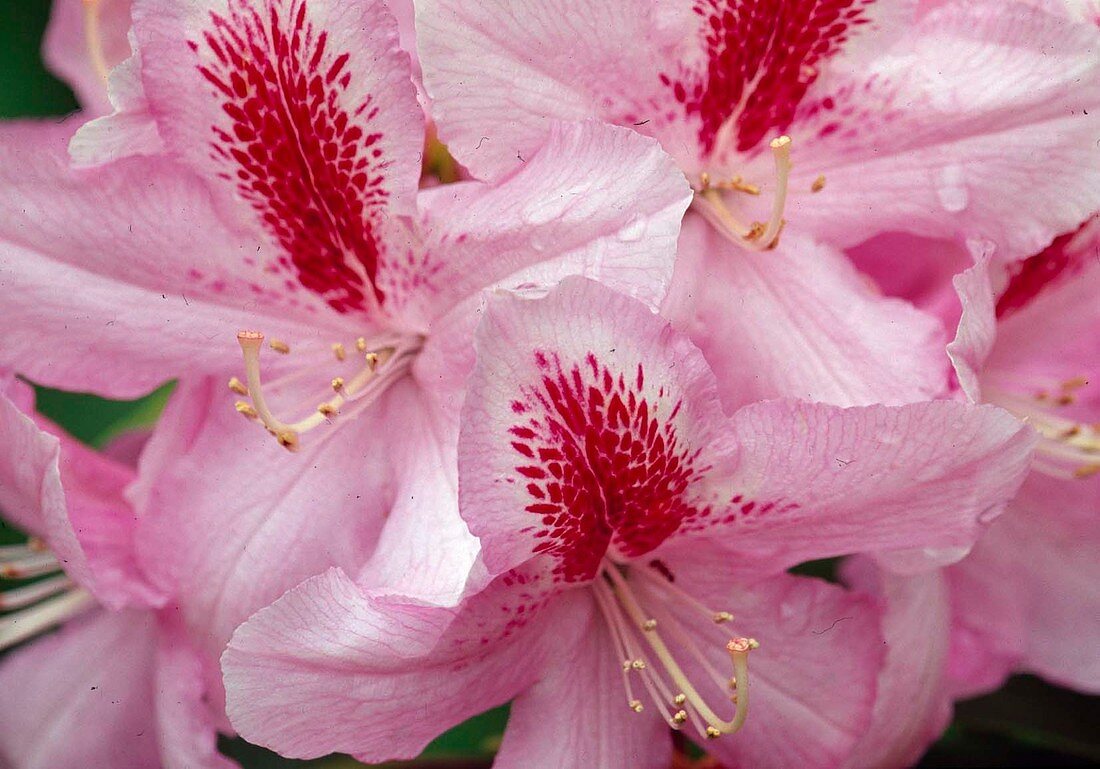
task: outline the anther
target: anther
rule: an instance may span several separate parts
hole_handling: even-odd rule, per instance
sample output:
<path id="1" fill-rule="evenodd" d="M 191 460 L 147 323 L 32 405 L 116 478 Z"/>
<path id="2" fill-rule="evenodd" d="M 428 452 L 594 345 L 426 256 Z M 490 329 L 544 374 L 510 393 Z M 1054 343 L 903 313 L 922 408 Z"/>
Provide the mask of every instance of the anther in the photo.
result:
<path id="1" fill-rule="evenodd" d="M 379 361 L 379 357 L 377 353 L 372 351 L 365 355 L 365 359 L 368 366 L 372 372 L 377 366 Z"/>
<path id="2" fill-rule="evenodd" d="M 713 614 L 713 619 L 714 623 L 719 624 L 725 623 L 733 620 L 733 615 L 730 613 L 725 611 L 721 611 Z"/>
<path id="3" fill-rule="evenodd" d="M 343 390 L 345 385 L 345 380 L 341 377 L 336 377 L 331 380 L 331 387 L 335 392 L 339 392 Z"/>
<path id="4" fill-rule="evenodd" d="M 346 358 L 346 351 L 342 343 L 334 343 L 332 346 L 332 350 L 337 360 L 343 362 Z"/>
<path id="5" fill-rule="evenodd" d="M 644 708 L 643 704 L 637 699 L 634 699 L 629 701 L 628 705 L 630 709 L 636 713 L 641 713 Z"/>
<path id="6" fill-rule="evenodd" d="M 359 337 L 356 341 L 356 347 L 359 352 L 366 352 L 367 348 L 367 344 L 365 338 Z"/>
<path id="7" fill-rule="evenodd" d="M 676 726 L 681 725 L 687 721 L 688 716 L 686 712 L 682 709 L 673 714 L 671 719 L 672 723 Z"/>
<path id="8" fill-rule="evenodd" d="M 819 192 L 824 189 L 826 182 L 826 178 L 824 174 L 817 176 L 811 186 L 811 192 L 815 193 Z"/>
<path id="9" fill-rule="evenodd" d="M 721 731 L 713 726 L 707 726 L 705 732 L 706 738 L 711 739 L 715 739 L 721 736 Z"/>
<path id="10" fill-rule="evenodd" d="M 323 403 L 318 406 L 317 411 L 321 414 L 327 417 L 332 417 L 337 415 L 338 411 L 331 403 Z"/>
<path id="11" fill-rule="evenodd" d="M 273 339 L 268 343 L 272 350 L 281 354 L 288 354 L 290 351 L 290 346 L 284 341 L 277 339 Z"/>
<path id="12" fill-rule="evenodd" d="M 686 695 L 683 693 L 677 693 L 673 699 L 673 703 L 678 706 L 682 706 L 686 701 Z"/>
<path id="13" fill-rule="evenodd" d="M 279 444 L 290 451 L 294 452 L 300 448 L 298 436 L 293 430 L 281 430 L 276 432 L 276 437 Z"/>
<path id="14" fill-rule="evenodd" d="M 243 396 L 248 396 L 248 389 L 236 376 L 229 378 L 228 384 L 228 388 L 233 392 Z"/>
<path id="15" fill-rule="evenodd" d="M 640 659 L 636 659 L 631 662 L 631 669 L 638 671 L 646 669 L 646 663 Z"/>
<path id="16" fill-rule="evenodd" d="M 259 419 L 259 414 L 253 406 L 247 402 L 239 400 L 235 402 L 234 406 L 237 412 L 250 419 Z"/>
<path id="17" fill-rule="evenodd" d="M 655 630 L 657 626 L 657 620 L 653 619 L 647 619 L 642 625 L 642 630 L 649 632 Z"/>

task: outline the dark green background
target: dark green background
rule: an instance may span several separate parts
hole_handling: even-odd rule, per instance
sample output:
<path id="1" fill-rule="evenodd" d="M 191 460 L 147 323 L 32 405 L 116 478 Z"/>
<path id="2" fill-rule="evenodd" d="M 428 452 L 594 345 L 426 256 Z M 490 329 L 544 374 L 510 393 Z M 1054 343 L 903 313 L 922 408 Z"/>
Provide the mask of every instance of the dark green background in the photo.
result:
<path id="1" fill-rule="evenodd" d="M 1019 677 L 997 694 L 958 705 L 955 724 L 921 764 L 930 767 L 1100 766 L 1100 715 L 1097 700 L 1048 686 L 1032 678 Z M 0 0 L 0 118 L 55 118 L 67 114 L 78 107 L 70 90 L 44 70 L 38 50 L 49 12 L 49 0 Z M 97 445 L 121 430 L 154 421 L 171 389 L 167 386 L 143 400 L 131 403 L 100 400 L 91 396 L 39 389 L 38 408 L 85 442 Z M 507 718 L 504 710 L 483 715 L 441 737 L 416 766 L 474 767 L 485 766 Z M 282 769 L 286 767 L 318 767 L 342 769 L 361 765 L 340 757 L 311 763 L 284 760 L 240 741 L 223 740 L 222 749 L 249 769 Z M 18 535 L 0 521 L 0 542 L 12 540 Z"/>

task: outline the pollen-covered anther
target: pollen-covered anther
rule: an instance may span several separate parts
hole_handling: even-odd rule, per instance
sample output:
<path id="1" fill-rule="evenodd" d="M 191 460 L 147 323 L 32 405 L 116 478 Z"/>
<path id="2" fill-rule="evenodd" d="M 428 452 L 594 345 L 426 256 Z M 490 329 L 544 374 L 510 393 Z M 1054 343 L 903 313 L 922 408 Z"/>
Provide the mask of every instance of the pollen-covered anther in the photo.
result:
<path id="1" fill-rule="evenodd" d="M 346 351 L 344 345 L 341 343 L 333 343 L 332 346 L 332 350 L 334 355 L 337 360 L 341 362 L 346 359 Z"/>
<path id="2" fill-rule="evenodd" d="M 243 396 L 248 396 L 248 389 L 241 380 L 234 376 L 229 379 L 228 384 L 228 388 L 233 392 Z"/>
<path id="3" fill-rule="evenodd" d="M 636 713 L 641 713 L 644 709 L 643 703 L 639 700 L 635 699 L 631 699 L 628 703 L 629 708 Z"/>
<path id="4" fill-rule="evenodd" d="M 811 192 L 816 193 L 821 191 L 825 188 L 826 182 L 826 178 L 824 174 L 820 174 L 822 175 L 817 176 L 811 186 Z"/>
<path id="5" fill-rule="evenodd" d="M 721 736 L 722 732 L 717 728 L 713 726 L 707 726 L 705 732 L 705 736 L 709 739 L 715 739 Z"/>
<path id="6" fill-rule="evenodd" d="M 240 401 L 236 404 L 237 410 L 246 416 L 258 418 L 264 426 L 284 447 L 294 451 L 300 447 L 299 434 L 330 422 L 343 412 L 345 420 L 370 405 L 388 384 L 403 374 L 423 343 L 423 338 L 419 336 L 389 340 L 371 350 L 365 367 L 347 380 L 340 376 L 330 379 L 331 390 L 336 394 L 325 399 L 307 416 L 295 422 L 285 422 L 274 415 L 268 403 L 261 380 L 260 359 L 264 338 L 262 333 L 251 331 L 238 332 L 238 339 L 244 359 L 247 385 L 231 379 L 231 390 L 239 393 L 241 389 L 251 397 L 251 403 Z M 269 346 L 287 353 L 290 347 L 273 339 Z M 296 374 L 286 376 L 284 381 L 292 381 L 300 377 Z M 343 409 L 345 405 L 354 401 L 357 409 Z M 363 339 L 363 348 L 368 346 Z"/>
<path id="7" fill-rule="evenodd" d="M 597 601 L 610 629 L 618 652 L 622 654 L 624 685 L 629 699 L 633 699 L 632 682 L 639 679 L 668 723 L 675 728 L 689 721 L 699 734 L 711 737 L 736 732 L 744 724 L 748 711 L 747 654 L 758 645 L 753 639 L 741 637 L 708 640 L 695 636 L 682 619 L 682 612 L 704 612 L 708 621 L 729 613 L 711 611 L 677 586 L 662 572 L 653 567 L 633 564 L 627 567 L 607 562 L 601 571 L 602 577 L 595 585 Z M 724 646 L 732 663 L 734 676 L 737 682 L 733 716 L 728 720 L 718 715 L 710 702 L 728 702 L 730 698 L 725 688 L 729 678 L 722 675 L 713 664 L 712 656 L 702 651 L 709 646 L 714 652 Z M 690 661 L 691 678 L 682 666 Z"/>
<path id="8" fill-rule="evenodd" d="M 730 613 L 725 611 L 721 611 L 715 613 L 712 618 L 714 623 L 719 624 L 725 623 L 733 620 L 733 615 Z"/>
<path id="9" fill-rule="evenodd" d="M 746 226 L 732 213 L 726 203 L 725 192 L 735 191 L 755 195 L 760 193 L 759 186 L 743 182 L 739 176 L 725 183 L 713 184 L 707 174 L 700 174 L 701 186 L 696 192 L 694 204 L 701 214 L 720 232 L 734 243 L 753 250 L 767 250 L 775 247 L 785 224 L 784 215 L 791 168 L 790 154 L 791 138 L 784 135 L 772 140 L 769 145 L 772 152 L 775 166 L 775 186 L 771 214 L 767 222 L 754 222 Z"/>
<path id="10" fill-rule="evenodd" d="M 285 341 L 277 339 L 270 339 L 269 345 L 274 351 L 283 354 L 289 354 L 291 350 L 289 345 Z"/>

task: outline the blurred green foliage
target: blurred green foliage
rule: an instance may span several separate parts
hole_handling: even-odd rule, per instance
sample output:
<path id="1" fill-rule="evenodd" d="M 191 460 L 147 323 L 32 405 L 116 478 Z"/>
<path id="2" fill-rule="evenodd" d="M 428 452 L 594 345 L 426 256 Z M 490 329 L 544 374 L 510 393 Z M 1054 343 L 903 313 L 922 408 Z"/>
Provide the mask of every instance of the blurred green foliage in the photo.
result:
<path id="1" fill-rule="evenodd" d="M 1100 714 L 1096 699 L 1061 690 L 1023 676 L 993 695 L 959 705 L 954 725 L 922 762 L 922 767 L 1100 766 Z M 71 91 L 44 69 L 38 49 L 49 15 L 49 0 L 0 0 L 0 118 L 59 118 L 78 108 Z M 82 441 L 98 447 L 122 431 L 153 424 L 173 389 L 169 383 L 137 402 L 109 401 L 89 395 L 36 388 L 38 409 Z M 507 708 L 499 708 L 475 718 L 437 738 L 418 762 L 386 765 L 394 767 L 450 767 L 456 769 L 488 766 L 507 719 Z M 222 739 L 221 750 L 238 761 L 247 769 L 354 769 L 362 764 L 337 757 L 311 762 L 287 760 L 240 740 Z M 811 576 L 834 579 L 835 561 L 807 564 L 796 571 Z M 16 541 L 20 535 L 0 520 L 0 543 Z"/>

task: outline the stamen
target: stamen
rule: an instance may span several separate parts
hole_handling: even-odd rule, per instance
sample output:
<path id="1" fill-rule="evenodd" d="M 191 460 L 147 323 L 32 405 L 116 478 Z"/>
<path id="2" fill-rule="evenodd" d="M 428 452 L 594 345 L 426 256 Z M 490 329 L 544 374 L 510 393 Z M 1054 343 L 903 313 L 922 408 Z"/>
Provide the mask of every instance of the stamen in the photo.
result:
<path id="1" fill-rule="evenodd" d="M 95 600 L 86 590 L 76 589 L 65 593 L 13 614 L 0 618 L 0 650 L 8 648 L 64 622 L 95 604 Z"/>
<path id="2" fill-rule="evenodd" d="M 244 396 L 248 396 L 248 389 L 236 376 L 229 378 L 228 387 L 234 393 Z"/>
<path id="3" fill-rule="evenodd" d="M 767 250 L 776 246 L 785 223 L 783 216 L 786 202 L 791 165 L 790 158 L 791 138 L 785 135 L 772 140 L 770 144 L 775 164 L 776 184 L 771 215 L 767 222 L 755 222 L 747 227 L 735 217 L 726 205 L 722 192 L 726 189 L 758 194 L 760 189 L 754 185 L 747 185 L 738 177 L 723 185 L 712 185 L 708 174 L 701 174 L 701 187 L 696 193 L 694 203 L 701 214 L 725 236 L 740 246 L 754 250 Z"/>
<path id="4" fill-rule="evenodd" d="M 268 345 L 275 351 L 281 354 L 290 354 L 290 347 L 286 342 L 278 339 L 271 339 Z"/>
<path id="5" fill-rule="evenodd" d="M 334 343 L 332 346 L 333 353 L 337 360 L 343 362 L 346 358 L 346 351 L 343 344 L 339 343 Z"/>
<path id="6" fill-rule="evenodd" d="M 18 556 L 5 560 L 0 560 L 0 579 L 24 579 L 42 575 L 57 571 L 60 566 L 58 559 L 50 552 L 38 552 L 23 556 Z"/>
<path id="7" fill-rule="evenodd" d="M 264 335 L 258 332 L 244 331 L 238 333 L 238 341 L 241 347 L 245 364 L 247 387 L 242 386 L 251 397 L 252 402 L 238 401 L 234 407 L 245 416 L 259 419 L 282 446 L 293 451 L 300 447 L 299 435 L 332 420 L 341 414 L 343 405 L 352 402 L 360 402 L 365 408 L 394 380 L 404 374 L 423 341 L 418 337 L 399 339 L 365 353 L 365 367 L 349 380 L 337 375 L 330 383 L 335 395 L 317 405 L 309 415 L 295 422 L 286 422 L 275 416 L 266 399 L 261 382 L 260 359 Z M 289 352 L 289 345 L 273 339 L 269 344 L 275 351 Z M 368 349 L 366 339 L 358 338 L 356 348 Z M 359 410 L 345 412 L 344 417 L 350 417 Z M 284 378 L 288 381 L 298 378 L 296 374 Z M 345 351 L 342 345 L 332 348 Z"/>
<path id="8" fill-rule="evenodd" d="M 630 650 L 631 626 L 649 647 L 652 659 L 659 664 L 656 668 L 637 667 L 631 661 L 630 670 L 649 670 L 643 678 L 652 694 L 656 688 L 663 698 L 654 700 L 662 707 L 662 701 L 670 702 L 678 709 L 665 716 L 672 727 L 677 728 L 690 719 L 703 735 L 711 737 L 734 733 L 744 725 L 748 710 L 747 654 L 759 645 L 750 638 L 734 638 L 725 645 L 732 662 L 736 681 L 736 701 L 734 717 L 728 721 L 719 717 L 682 669 L 666 643 L 659 627 L 668 629 L 670 636 L 676 638 L 688 654 L 705 668 L 720 689 L 724 688 L 725 680 L 717 676 L 689 635 L 680 628 L 670 612 L 660 611 L 656 604 L 662 603 L 659 599 L 654 601 L 656 612 L 646 612 L 628 581 L 617 564 L 606 564 L 602 571 L 604 579 L 594 585 L 597 598 L 620 649 Z M 727 613 L 707 612 L 708 619 Z M 638 574 L 646 571 L 648 567 L 638 567 Z M 676 688 L 670 690 L 663 677 Z"/>
<path id="9" fill-rule="evenodd" d="M 4 591 L 0 591 L 0 612 L 7 612 L 25 607 L 63 591 L 73 586 L 72 580 L 66 575 L 61 574 L 25 586 Z"/>
<path id="10" fill-rule="evenodd" d="M 94 70 L 105 84 L 109 79 L 109 69 L 103 49 L 100 27 L 100 0 L 83 0 L 83 14 L 85 43 L 90 61 Z"/>
<path id="11" fill-rule="evenodd" d="M 817 176 L 811 186 L 811 192 L 816 193 L 821 191 L 824 189 L 826 182 L 826 178 L 824 174 Z"/>
<path id="12" fill-rule="evenodd" d="M 1035 429 L 1041 437 L 1033 467 L 1037 470 L 1051 476 L 1068 480 L 1088 478 L 1100 472 L 1100 426 L 1085 424 L 1057 415 L 1055 410 L 1072 404 L 1075 399 L 1073 393 L 1089 383 L 1085 377 L 1074 377 L 1061 383 L 1055 392 L 1040 391 L 1030 398 L 1020 396 L 995 386 L 986 386 L 985 393 L 987 401 L 1006 409 Z"/>

